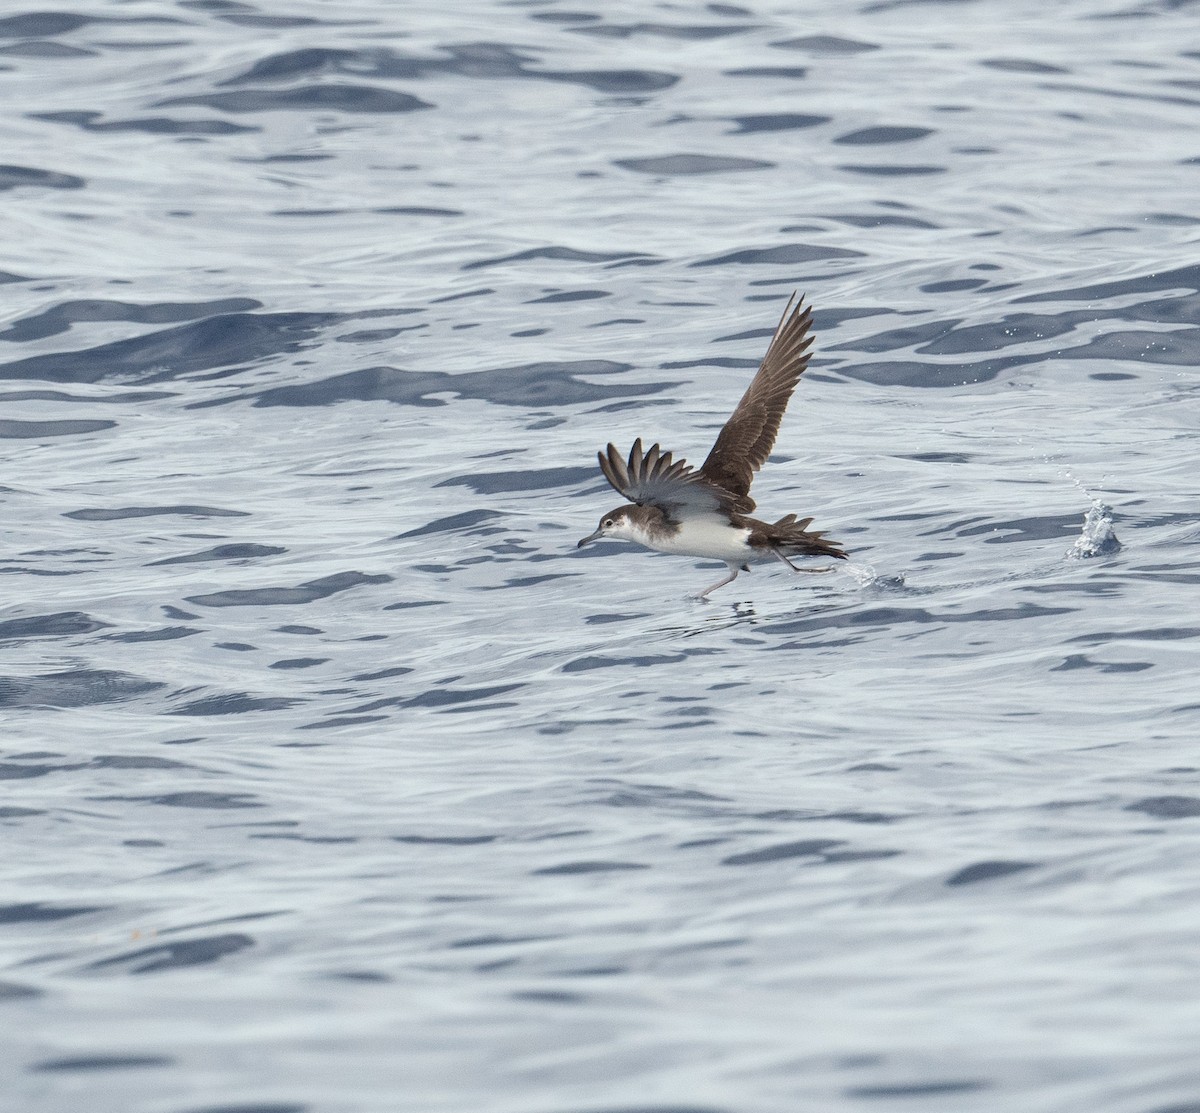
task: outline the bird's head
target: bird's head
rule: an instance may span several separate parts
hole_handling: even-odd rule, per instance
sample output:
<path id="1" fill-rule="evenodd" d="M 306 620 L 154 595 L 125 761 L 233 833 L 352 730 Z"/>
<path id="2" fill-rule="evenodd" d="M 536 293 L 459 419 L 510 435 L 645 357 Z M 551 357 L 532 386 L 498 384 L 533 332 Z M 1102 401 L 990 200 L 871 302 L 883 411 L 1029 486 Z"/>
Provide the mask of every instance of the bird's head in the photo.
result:
<path id="1" fill-rule="evenodd" d="M 639 533 L 643 532 L 636 519 L 644 509 L 633 504 L 626 504 L 602 515 L 597 529 L 592 533 L 578 542 L 577 548 L 581 548 L 593 541 L 603 537 L 631 540 L 638 540 Z"/>

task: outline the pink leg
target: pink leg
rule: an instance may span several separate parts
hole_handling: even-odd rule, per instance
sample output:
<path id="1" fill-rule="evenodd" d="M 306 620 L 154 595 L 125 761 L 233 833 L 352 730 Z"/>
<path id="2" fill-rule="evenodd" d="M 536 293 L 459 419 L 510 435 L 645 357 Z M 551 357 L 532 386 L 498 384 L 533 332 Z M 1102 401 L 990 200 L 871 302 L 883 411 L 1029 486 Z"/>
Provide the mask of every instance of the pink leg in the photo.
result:
<path id="1" fill-rule="evenodd" d="M 739 569 L 736 564 L 730 563 L 728 565 L 730 573 L 727 577 L 712 584 L 694 597 L 697 599 L 703 599 L 713 591 L 734 581 L 737 577 L 739 573 Z"/>
<path id="2" fill-rule="evenodd" d="M 786 565 L 795 573 L 816 574 L 828 573 L 833 571 L 833 567 L 829 566 L 821 568 L 800 568 L 791 563 L 778 549 L 771 549 L 775 556 Z"/>

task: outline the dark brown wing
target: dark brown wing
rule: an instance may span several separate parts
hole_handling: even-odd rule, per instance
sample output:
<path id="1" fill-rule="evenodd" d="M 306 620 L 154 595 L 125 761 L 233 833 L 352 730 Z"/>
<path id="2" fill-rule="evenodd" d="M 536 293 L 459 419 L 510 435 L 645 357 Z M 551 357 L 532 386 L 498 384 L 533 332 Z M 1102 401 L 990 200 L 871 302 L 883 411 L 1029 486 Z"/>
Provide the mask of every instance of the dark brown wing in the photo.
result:
<path id="1" fill-rule="evenodd" d="M 807 366 L 812 338 L 808 333 L 812 320 L 811 309 L 794 293 L 785 310 L 757 373 L 731 416 L 722 429 L 700 471 L 701 476 L 738 499 L 735 509 L 742 513 L 754 510 L 756 503 L 748 496 L 753 476 L 765 462 L 775 442 L 782 418 L 794 389 Z"/>
<path id="2" fill-rule="evenodd" d="M 681 509 L 712 512 L 731 508 L 733 500 L 729 494 L 714 487 L 704 476 L 682 460 L 674 460 L 671 452 L 662 450 L 657 442 L 648 451 L 644 450 L 640 437 L 634 443 L 626 461 L 611 442 L 598 456 L 601 471 L 612 487 L 629 500 L 639 505 L 655 505 L 671 518 Z"/>

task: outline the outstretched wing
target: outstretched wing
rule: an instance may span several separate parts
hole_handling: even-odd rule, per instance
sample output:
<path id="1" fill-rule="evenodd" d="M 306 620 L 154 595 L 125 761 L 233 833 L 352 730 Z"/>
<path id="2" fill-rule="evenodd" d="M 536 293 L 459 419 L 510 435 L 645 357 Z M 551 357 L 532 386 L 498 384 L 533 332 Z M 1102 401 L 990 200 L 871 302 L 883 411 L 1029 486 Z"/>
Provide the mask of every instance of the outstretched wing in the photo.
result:
<path id="1" fill-rule="evenodd" d="M 744 514 L 755 508 L 755 502 L 748 496 L 753 476 L 765 462 L 775 442 L 782 418 L 794 389 L 807 366 L 812 338 L 808 333 L 812 320 L 811 309 L 793 293 L 778 325 L 762 363 L 742 398 L 719 434 L 709 455 L 700 469 L 699 476 L 734 497 L 733 509 Z"/>
<path id="2" fill-rule="evenodd" d="M 663 452 L 657 442 L 648 451 L 644 451 L 640 437 L 634 443 L 626 461 L 611 442 L 598 456 L 601 471 L 612 486 L 631 502 L 641 505 L 655 505 L 669 515 L 682 508 L 713 511 L 731 508 L 735 499 L 727 492 L 717 487 L 683 460 L 673 460 L 671 452 Z"/>

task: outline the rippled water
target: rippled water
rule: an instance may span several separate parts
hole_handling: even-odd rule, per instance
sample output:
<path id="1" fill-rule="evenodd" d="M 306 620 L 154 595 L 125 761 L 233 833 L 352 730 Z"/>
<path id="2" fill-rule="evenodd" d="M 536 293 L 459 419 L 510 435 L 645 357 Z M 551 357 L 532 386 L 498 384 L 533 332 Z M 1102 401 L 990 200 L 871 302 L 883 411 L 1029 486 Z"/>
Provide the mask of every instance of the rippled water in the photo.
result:
<path id="1" fill-rule="evenodd" d="M 407 1110 L 506 1113 L 740 1113 L 875 1109 L 1193 1113 L 1200 1108 L 1197 912 L 1200 352 L 1200 47 L 1193 6 L 1174 2 L 729 4 L 88 0 L 0 16 L 5 263 L 0 341 L 3 707 L 0 1079 L 13 1109 L 109 1113 L 330 1113 Z M 815 580 L 766 565 L 698 604 L 712 567 L 611 544 L 573 549 L 616 498 L 595 470 L 595 449 L 641 435 L 698 461 L 744 387 L 793 288 L 816 305 L 816 355 L 755 491 L 763 515 L 807 514 L 852 552 L 849 566 Z"/>

